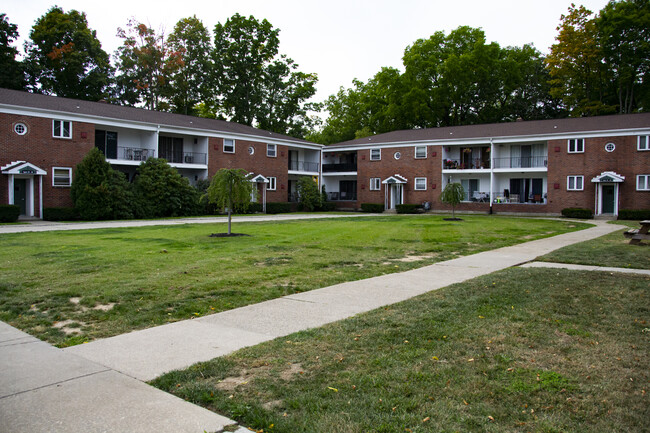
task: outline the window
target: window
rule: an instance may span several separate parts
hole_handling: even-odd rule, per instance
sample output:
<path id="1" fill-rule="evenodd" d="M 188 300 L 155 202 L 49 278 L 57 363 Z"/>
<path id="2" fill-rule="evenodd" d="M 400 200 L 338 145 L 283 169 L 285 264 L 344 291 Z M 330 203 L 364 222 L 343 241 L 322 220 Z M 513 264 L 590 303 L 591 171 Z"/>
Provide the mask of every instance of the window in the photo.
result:
<path id="1" fill-rule="evenodd" d="M 14 132 L 19 135 L 25 135 L 27 132 L 27 128 L 25 124 L 23 123 L 16 123 L 14 126 Z"/>
<path id="2" fill-rule="evenodd" d="M 584 139 L 571 139 L 569 140 L 568 141 L 568 152 L 571 153 L 583 153 L 584 151 Z"/>
<path id="3" fill-rule="evenodd" d="M 605 145 L 605 150 L 610 153 L 614 151 L 616 146 L 615 147 L 615 143 L 611 142 L 610 142 Z"/>
<path id="4" fill-rule="evenodd" d="M 370 178 L 370 190 L 373 191 L 377 191 L 381 190 L 381 178 L 375 177 L 377 178 Z"/>
<path id="5" fill-rule="evenodd" d="M 253 155 L 255 152 L 255 148 L 253 146 L 249 146 L 248 149 L 248 151 L 249 155 Z"/>
<path id="6" fill-rule="evenodd" d="M 649 151 L 650 149 L 650 136 L 639 136 L 638 138 L 638 142 L 637 149 L 640 151 Z"/>
<path id="7" fill-rule="evenodd" d="M 71 121 L 53 120 L 53 137 L 58 138 L 72 138 L 71 125 Z"/>
<path id="8" fill-rule="evenodd" d="M 276 181 L 277 183 L 276 177 L 268 177 L 269 182 L 267 190 L 275 191 L 276 189 Z"/>
<path id="9" fill-rule="evenodd" d="M 395 160 L 399 160 L 401 157 L 401 152 L 395 152 L 394 155 Z"/>
<path id="10" fill-rule="evenodd" d="M 235 144 L 234 140 L 230 139 L 224 139 L 223 146 L 223 152 L 226 153 L 235 153 Z"/>
<path id="11" fill-rule="evenodd" d="M 416 177 L 415 180 L 415 190 L 426 190 L 427 188 L 427 179 L 423 177 Z"/>
<path id="12" fill-rule="evenodd" d="M 583 189 L 583 181 L 584 177 L 582 176 L 568 176 L 567 179 L 567 190 L 570 191 L 582 191 Z"/>
<path id="13" fill-rule="evenodd" d="M 373 161 L 377 161 L 381 160 L 381 149 L 371 149 L 370 152 L 370 160 Z"/>
<path id="14" fill-rule="evenodd" d="M 419 146 L 415 147 L 415 158 L 418 159 L 423 159 L 427 158 L 427 147 L 425 146 Z"/>
<path id="15" fill-rule="evenodd" d="M 267 144 L 267 157 L 276 157 L 277 155 L 277 148 L 276 144 Z"/>
<path id="16" fill-rule="evenodd" d="M 52 171 L 53 175 L 53 187 L 67 187 L 71 186 L 72 169 L 70 168 L 57 167 L 53 167 Z"/>
<path id="17" fill-rule="evenodd" d="M 637 190 L 640 191 L 650 191 L 650 175 L 638 175 L 637 178 Z"/>

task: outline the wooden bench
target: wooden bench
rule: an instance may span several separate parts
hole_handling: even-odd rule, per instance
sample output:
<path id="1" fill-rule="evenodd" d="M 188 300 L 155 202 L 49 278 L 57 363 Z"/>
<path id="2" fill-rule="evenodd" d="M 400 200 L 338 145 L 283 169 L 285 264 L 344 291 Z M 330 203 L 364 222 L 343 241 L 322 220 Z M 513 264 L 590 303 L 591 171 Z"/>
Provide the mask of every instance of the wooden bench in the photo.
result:
<path id="1" fill-rule="evenodd" d="M 629 239 L 631 245 L 637 245 L 641 244 L 641 241 L 650 241 L 650 232 L 649 234 L 650 226 L 650 220 L 645 220 L 640 222 L 641 225 L 641 229 L 631 229 L 625 232 L 624 231 L 624 236 Z"/>

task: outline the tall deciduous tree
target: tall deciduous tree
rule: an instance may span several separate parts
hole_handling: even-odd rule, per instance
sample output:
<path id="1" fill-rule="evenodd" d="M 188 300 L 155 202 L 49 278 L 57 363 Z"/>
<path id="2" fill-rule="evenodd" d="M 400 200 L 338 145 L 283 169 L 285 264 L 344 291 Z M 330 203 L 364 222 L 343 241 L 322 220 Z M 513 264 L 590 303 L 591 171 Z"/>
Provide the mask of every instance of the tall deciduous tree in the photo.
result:
<path id="1" fill-rule="evenodd" d="M 26 65 L 29 88 L 35 92 L 89 100 L 98 100 L 104 98 L 112 75 L 108 54 L 103 50 L 94 30 L 89 29 L 85 13 L 74 10 L 66 13 L 59 7 L 55 6 L 37 20 L 30 33 L 30 40 L 24 45 L 27 54 Z"/>
<path id="2" fill-rule="evenodd" d="M 561 16 L 561 23 L 558 27 L 557 43 L 551 47 L 551 51 L 546 61 L 552 79 L 550 92 L 552 96 L 561 99 L 563 103 L 572 116 L 595 115 L 615 112 L 616 108 L 609 103 L 608 87 L 612 77 L 603 59 L 604 54 L 598 39 L 598 31 L 594 21 L 591 17 L 593 13 L 583 6 L 577 7 L 572 4 L 567 14 Z"/>
<path id="3" fill-rule="evenodd" d="M 19 35 L 16 25 L 9 22 L 5 13 L 0 14 L 0 15 L 0 87 L 18 90 L 24 89 L 25 85 L 24 70 L 21 62 L 17 60 L 18 50 L 11 44 L 18 39 Z"/>
<path id="4" fill-rule="evenodd" d="M 226 209 L 228 214 L 228 235 L 232 234 L 231 230 L 232 210 L 236 207 L 245 211 L 250 203 L 254 187 L 252 182 L 250 182 L 247 171 L 243 169 L 231 169 L 221 168 L 213 177 L 207 191 L 207 198 L 209 202 L 214 204 L 221 210 Z"/>
<path id="5" fill-rule="evenodd" d="M 179 20 L 167 40 L 169 45 L 174 52 L 179 54 L 181 61 L 177 70 L 171 75 L 171 92 L 170 96 L 171 110 L 176 113 L 195 115 L 200 114 L 196 107 L 200 102 L 212 101 L 210 105 L 215 105 L 214 96 L 215 87 L 213 65 L 210 58 L 212 50 L 212 45 L 209 31 L 197 17 L 193 16 Z"/>
<path id="6" fill-rule="evenodd" d="M 176 51 L 167 42 L 163 33 L 158 32 L 144 24 L 140 23 L 134 19 L 130 19 L 125 30 L 119 27 L 117 36 L 123 39 L 123 44 L 116 52 L 118 74 L 116 78 L 117 88 L 117 97 L 121 103 L 128 105 L 135 105 L 142 104 L 149 109 L 166 111 L 169 107 L 168 97 L 173 93 L 171 86 L 172 77 L 183 64 L 182 51 Z"/>
<path id="7" fill-rule="evenodd" d="M 646 0 L 629 0 L 625 1 L 610 1 L 600 12 L 594 22 L 598 35 L 598 41 L 604 57 L 606 66 L 613 76 L 614 92 L 619 113 L 630 113 L 639 109 L 650 110 L 650 2 Z"/>
<path id="8" fill-rule="evenodd" d="M 251 16 L 247 18 L 235 13 L 225 24 L 218 23 L 215 27 L 214 44 L 214 61 L 221 104 L 219 110 L 230 120 L 248 125 L 261 127 L 275 132 L 302 135 L 309 124 L 308 112 L 312 107 L 306 102 L 315 92 L 316 75 L 298 72 L 296 63 L 285 56 L 278 56 L 279 40 L 279 29 L 274 29 L 267 20 L 260 21 Z"/>

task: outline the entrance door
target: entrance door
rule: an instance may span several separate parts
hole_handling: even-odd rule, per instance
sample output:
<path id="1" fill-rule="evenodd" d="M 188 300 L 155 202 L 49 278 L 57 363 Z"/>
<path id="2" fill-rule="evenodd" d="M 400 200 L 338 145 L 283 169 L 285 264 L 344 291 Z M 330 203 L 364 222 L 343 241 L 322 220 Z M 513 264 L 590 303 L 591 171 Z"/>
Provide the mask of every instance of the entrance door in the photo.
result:
<path id="1" fill-rule="evenodd" d="M 396 205 L 402 204 L 402 185 L 400 184 L 392 184 L 391 186 L 390 184 L 391 190 L 391 204 L 390 209 L 395 209 Z"/>
<path id="2" fill-rule="evenodd" d="M 615 206 L 615 185 L 602 185 L 602 214 L 613 214 Z"/>
<path id="3" fill-rule="evenodd" d="M 26 191 L 27 187 L 27 179 L 14 179 L 14 204 L 20 206 L 20 215 L 26 215 L 26 201 L 27 195 Z"/>

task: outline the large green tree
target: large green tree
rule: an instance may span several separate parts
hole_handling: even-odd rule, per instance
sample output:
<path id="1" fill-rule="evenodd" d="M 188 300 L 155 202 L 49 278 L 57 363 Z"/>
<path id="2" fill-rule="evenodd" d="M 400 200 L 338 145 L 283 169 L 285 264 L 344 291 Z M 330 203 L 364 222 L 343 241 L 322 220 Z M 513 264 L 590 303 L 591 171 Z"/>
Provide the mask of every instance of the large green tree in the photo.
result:
<path id="1" fill-rule="evenodd" d="M 594 21 L 591 17 L 594 13 L 583 6 L 576 7 L 572 4 L 566 15 L 562 15 L 555 44 L 551 47 L 551 51 L 546 60 L 551 78 L 551 95 L 562 100 L 563 104 L 572 116 L 594 115 L 611 113 L 616 111 L 616 107 L 609 103 L 608 87 L 612 79 L 611 72 L 603 60 L 604 53 L 598 39 L 598 31 Z"/>
<path id="2" fill-rule="evenodd" d="M 183 114 L 198 115 L 197 104 L 211 100 L 210 106 L 215 104 L 214 93 L 216 86 L 214 79 L 214 65 L 211 60 L 212 45 L 209 31 L 197 17 L 193 16 L 179 20 L 167 40 L 170 48 L 180 56 L 179 66 L 172 74 L 170 78 L 170 86 L 171 92 L 169 96 L 172 111 Z"/>
<path id="3" fill-rule="evenodd" d="M 85 13 L 72 10 L 66 13 L 59 6 L 54 6 L 44 15 L 37 20 L 30 33 L 30 40 L 25 43 L 26 59 L 26 67 L 29 89 L 35 92 L 88 100 L 99 100 L 107 96 L 107 88 L 111 82 L 112 71 L 108 54 L 103 50 L 94 30 L 89 29 Z"/>
<path id="4" fill-rule="evenodd" d="M 18 39 L 19 35 L 16 25 L 9 22 L 5 13 L 0 14 L 0 87 L 19 90 L 22 90 L 25 86 L 24 70 L 21 62 L 16 59 L 19 51 L 11 44 Z"/>
<path id="5" fill-rule="evenodd" d="M 279 56 L 279 29 L 275 29 L 266 19 L 260 21 L 252 16 L 248 18 L 235 13 L 224 24 L 219 23 L 215 26 L 213 54 L 220 104 L 216 109 L 230 120 L 247 125 L 256 126 L 276 132 L 300 136 L 305 133 L 310 123 L 308 112 L 312 107 L 306 102 L 315 93 L 316 75 L 299 72 L 294 61 L 285 56 Z"/>
<path id="6" fill-rule="evenodd" d="M 143 104 L 147 109 L 165 111 L 170 108 L 169 96 L 175 92 L 171 86 L 173 76 L 183 64 L 182 52 L 174 50 L 166 40 L 163 32 L 159 32 L 133 19 L 129 19 L 126 29 L 118 28 L 118 35 L 123 41 L 122 46 L 118 48 L 116 54 L 118 74 L 116 78 L 117 87 L 116 91 L 118 100 L 124 105 L 136 105 Z"/>
<path id="7" fill-rule="evenodd" d="M 650 110 L 650 0 L 629 0 L 627 1 L 610 1 L 600 12 L 594 21 L 597 32 L 598 42 L 601 48 L 605 64 L 614 78 L 610 83 L 614 88 L 611 95 L 618 108 L 618 113 L 630 113 L 640 109 L 645 111 Z"/>

